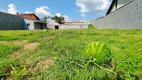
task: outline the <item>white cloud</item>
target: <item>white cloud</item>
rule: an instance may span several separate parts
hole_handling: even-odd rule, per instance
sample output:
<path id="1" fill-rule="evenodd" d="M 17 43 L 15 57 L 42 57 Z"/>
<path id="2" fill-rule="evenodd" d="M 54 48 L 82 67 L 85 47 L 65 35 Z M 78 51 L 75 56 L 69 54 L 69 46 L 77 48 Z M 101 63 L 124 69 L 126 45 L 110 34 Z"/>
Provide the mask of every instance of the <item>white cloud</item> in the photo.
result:
<path id="1" fill-rule="evenodd" d="M 76 4 L 79 8 L 80 6 L 80 12 L 83 17 L 87 16 L 86 15 L 86 13 L 95 12 L 106 10 L 109 6 L 110 4 L 110 0 L 76 0 Z"/>
<path id="2" fill-rule="evenodd" d="M 34 12 L 25 11 L 25 13 L 32 13 Z"/>
<path id="3" fill-rule="evenodd" d="M 70 19 L 68 16 L 64 15 L 63 16 L 65 19 L 65 21 L 69 21 Z"/>
<path id="4" fill-rule="evenodd" d="M 16 14 L 18 12 L 15 5 L 14 4 L 10 4 L 9 3 L 8 8 L 9 6 L 8 13 L 12 14 Z"/>
<path id="5" fill-rule="evenodd" d="M 52 14 L 48 11 L 49 9 L 49 7 L 45 6 L 40 6 L 42 7 L 37 7 L 35 11 L 36 14 L 43 17 L 44 16 L 50 16 Z"/>
<path id="6" fill-rule="evenodd" d="M 61 14 L 60 13 L 56 13 L 56 16 L 61 17 Z"/>
<path id="7" fill-rule="evenodd" d="M 60 17 L 63 16 L 65 20 L 65 21 L 69 21 L 71 19 L 69 17 L 65 15 L 61 15 L 60 13 L 56 13 L 56 16 Z"/>
<path id="8" fill-rule="evenodd" d="M 86 17 L 86 14 L 85 13 L 81 13 L 82 18 L 83 17 Z"/>

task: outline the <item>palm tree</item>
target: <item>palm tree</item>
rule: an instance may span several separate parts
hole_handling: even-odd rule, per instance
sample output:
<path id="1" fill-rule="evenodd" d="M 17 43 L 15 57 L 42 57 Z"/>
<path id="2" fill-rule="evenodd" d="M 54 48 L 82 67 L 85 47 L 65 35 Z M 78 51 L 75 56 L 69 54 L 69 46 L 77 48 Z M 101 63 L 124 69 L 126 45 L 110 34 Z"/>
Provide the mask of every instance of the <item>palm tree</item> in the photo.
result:
<path id="1" fill-rule="evenodd" d="M 62 17 L 55 16 L 51 18 L 56 21 L 56 22 L 60 24 L 64 24 L 65 20 L 64 21 L 64 17 L 60 16 Z"/>

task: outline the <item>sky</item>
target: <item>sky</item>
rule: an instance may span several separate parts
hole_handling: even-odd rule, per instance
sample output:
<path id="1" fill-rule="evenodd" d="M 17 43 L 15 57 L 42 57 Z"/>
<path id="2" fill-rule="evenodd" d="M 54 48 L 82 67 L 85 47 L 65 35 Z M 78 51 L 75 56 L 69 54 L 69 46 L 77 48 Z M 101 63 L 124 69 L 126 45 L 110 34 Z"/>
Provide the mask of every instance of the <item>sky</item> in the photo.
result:
<path id="1" fill-rule="evenodd" d="M 5 12 L 12 14 L 16 14 L 17 12 L 21 14 L 22 13 L 34 13 L 38 16 L 42 18 L 42 17 L 47 16 L 53 16 L 58 15 L 56 16 L 61 16 L 65 17 L 66 20 L 88 20 L 88 21 L 92 19 L 100 17 L 105 15 L 110 5 L 112 0 L 0 0 L 0 11 Z"/>

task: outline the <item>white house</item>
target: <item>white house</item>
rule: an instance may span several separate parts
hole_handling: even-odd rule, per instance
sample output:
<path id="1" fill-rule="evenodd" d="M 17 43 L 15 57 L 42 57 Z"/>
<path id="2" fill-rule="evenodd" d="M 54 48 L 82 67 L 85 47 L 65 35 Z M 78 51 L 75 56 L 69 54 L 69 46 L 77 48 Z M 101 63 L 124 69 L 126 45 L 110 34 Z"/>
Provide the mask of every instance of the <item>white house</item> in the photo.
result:
<path id="1" fill-rule="evenodd" d="M 47 21 L 47 28 L 52 29 L 59 29 L 60 28 L 60 24 L 56 22 L 57 21 L 50 19 L 52 18 L 48 18 Z"/>
<path id="2" fill-rule="evenodd" d="M 84 28 L 88 28 L 88 26 L 87 21 L 83 20 L 69 20 L 64 22 L 64 24 L 60 24 L 56 22 L 54 21 L 56 20 L 52 20 L 50 17 L 47 21 L 47 27 L 50 29 L 72 29 L 79 28 L 77 29 Z"/>
<path id="3" fill-rule="evenodd" d="M 19 16 L 23 18 L 24 18 L 26 25 L 24 26 L 28 26 L 24 28 L 27 30 L 31 30 L 42 29 L 47 29 L 47 26 L 46 21 L 43 21 L 38 18 L 35 14 L 32 13 L 28 14 L 16 14 Z"/>

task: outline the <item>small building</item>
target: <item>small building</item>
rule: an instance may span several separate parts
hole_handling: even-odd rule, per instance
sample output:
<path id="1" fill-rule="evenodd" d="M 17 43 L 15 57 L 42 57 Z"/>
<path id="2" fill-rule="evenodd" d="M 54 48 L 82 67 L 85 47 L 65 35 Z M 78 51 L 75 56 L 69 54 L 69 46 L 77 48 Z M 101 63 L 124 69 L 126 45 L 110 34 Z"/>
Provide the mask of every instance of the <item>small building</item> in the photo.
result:
<path id="1" fill-rule="evenodd" d="M 64 25 L 65 24 L 86 24 L 86 21 L 84 20 L 68 20 L 70 21 L 65 21 Z"/>
<path id="2" fill-rule="evenodd" d="M 62 26 L 61 24 L 61 29 L 77 29 L 88 28 L 88 24 L 86 20 L 71 20 L 67 21 L 65 21 L 65 22 Z"/>
<path id="3" fill-rule="evenodd" d="M 56 20 L 48 19 L 47 22 L 47 27 L 50 29 L 76 29 L 74 28 L 79 29 L 84 28 L 88 28 L 88 25 L 86 21 L 84 20 L 75 20 L 65 21 L 64 24 L 60 24 L 56 22 L 54 21 Z"/>
<path id="4" fill-rule="evenodd" d="M 47 21 L 47 28 L 52 29 L 59 29 L 60 28 L 60 24 L 56 22 L 57 21 L 50 19 L 52 18 L 48 18 Z"/>
<path id="5" fill-rule="evenodd" d="M 40 18 L 36 16 L 36 15 L 32 13 L 26 14 L 19 14 L 17 13 L 18 16 L 23 17 L 25 21 L 27 26 L 23 28 L 26 30 L 32 30 L 43 29 L 47 29 L 47 22 L 42 20 L 40 20 Z"/>

